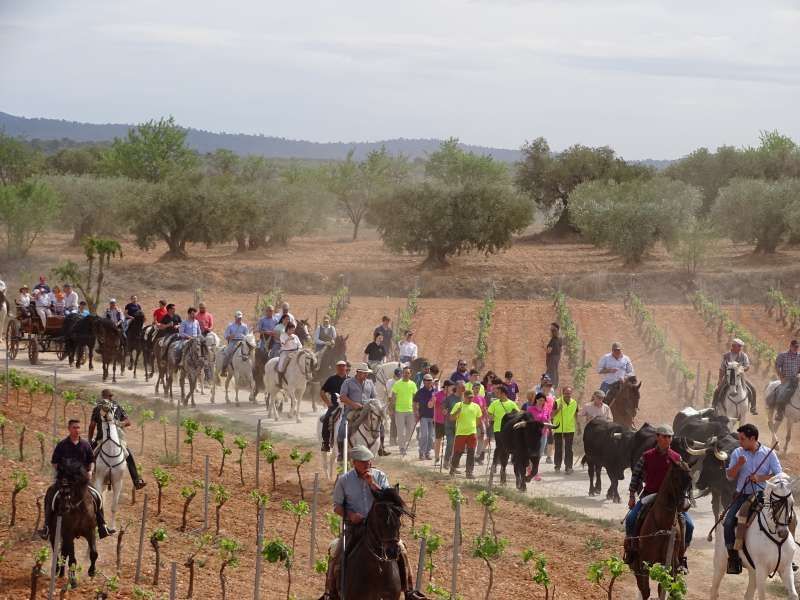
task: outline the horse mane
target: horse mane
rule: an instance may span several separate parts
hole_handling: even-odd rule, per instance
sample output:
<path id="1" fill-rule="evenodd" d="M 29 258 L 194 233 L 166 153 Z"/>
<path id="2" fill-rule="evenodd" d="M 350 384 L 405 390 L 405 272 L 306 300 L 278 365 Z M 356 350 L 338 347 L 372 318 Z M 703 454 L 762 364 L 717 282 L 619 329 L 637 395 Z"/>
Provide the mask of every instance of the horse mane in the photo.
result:
<path id="1" fill-rule="evenodd" d="M 80 484 L 84 483 L 88 485 L 89 481 L 87 471 L 83 464 L 73 459 L 68 459 L 60 464 L 58 471 L 60 476 L 74 484 Z"/>
<path id="2" fill-rule="evenodd" d="M 375 502 L 379 502 L 393 504 L 399 509 L 405 512 L 406 510 L 406 505 L 399 492 L 399 487 L 397 486 L 376 490 L 372 490 L 372 492 Z"/>

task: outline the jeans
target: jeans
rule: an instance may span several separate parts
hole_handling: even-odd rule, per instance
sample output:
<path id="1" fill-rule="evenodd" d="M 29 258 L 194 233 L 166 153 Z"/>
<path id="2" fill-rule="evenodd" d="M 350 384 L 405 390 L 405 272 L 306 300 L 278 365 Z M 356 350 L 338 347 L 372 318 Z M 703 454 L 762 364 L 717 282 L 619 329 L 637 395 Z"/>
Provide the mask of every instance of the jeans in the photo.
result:
<path id="1" fill-rule="evenodd" d="M 724 521 L 724 535 L 725 545 L 728 549 L 732 549 L 734 545 L 737 521 L 737 515 L 739 510 L 749 497 L 749 494 L 741 494 L 734 499 L 728 509 Z"/>
<path id="2" fill-rule="evenodd" d="M 605 393 L 607 393 L 612 384 L 604 381 L 602 381 L 599 389 Z"/>
<path id="3" fill-rule="evenodd" d="M 416 419 L 413 412 L 395 412 L 395 418 L 397 429 L 397 441 L 401 455 L 405 455 L 408 446 L 415 429 Z"/>
<path id="4" fill-rule="evenodd" d="M 562 454 L 564 459 L 564 464 L 566 469 L 572 469 L 573 463 L 573 447 L 574 433 L 555 433 L 554 436 L 555 449 L 554 456 L 554 463 L 556 468 L 560 467 L 562 463 Z"/>
<path id="5" fill-rule="evenodd" d="M 419 449 L 419 457 L 422 458 L 429 455 L 433 448 L 434 428 L 433 418 L 429 417 L 420 417 L 420 424 Z"/>
<path id="6" fill-rule="evenodd" d="M 626 537 L 633 537 L 635 534 L 635 527 L 638 516 L 642 509 L 642 503 L 640 499 L 629 512 L 625 520 L 625 525 Z M 684 520 L 685 526 L 685 546 L 688 548 L 691 543 L 693 537 L 694 525 L 693 521 L 688 513 L 684 512 L 680 514 Z"/>

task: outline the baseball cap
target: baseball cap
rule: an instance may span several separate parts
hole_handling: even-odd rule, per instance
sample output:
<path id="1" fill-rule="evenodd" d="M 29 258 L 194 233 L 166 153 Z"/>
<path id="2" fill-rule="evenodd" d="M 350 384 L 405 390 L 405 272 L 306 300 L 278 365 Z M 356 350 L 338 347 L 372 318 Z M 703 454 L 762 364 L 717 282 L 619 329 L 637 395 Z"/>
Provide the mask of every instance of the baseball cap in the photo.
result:
<path id="1" fill-rule="evenodd" d="M 335 366 L 347 366 L 347 362 L 343 360 L 341 360 L 337 362 Z"/>
<path id="2" fill-rule="evenodd" d="M 433 381 L 433 377 L 429 374 L 425 374 L 422 379 L 424 380 L 422 381 Z"/>
<path id="3" fill-rule="evenodd" d="M 732 344 L 743 346 L 745 345 L 743 341 L 739 338 L 735 338 L 732 340 Z"/>
<path id="4" fill-rule="evenodd" d="M 611 349 L 614 350 L 621 350 L 622 348 L 621 344 L 618 342 L 613 342 L 611 346 Z"/>
<path id="5" fill-rule="evenodd" d="M 242 311 L 236 311 L 234 315 L 235 318 L 242 318 L 243 316 L 243 315 Z"/>

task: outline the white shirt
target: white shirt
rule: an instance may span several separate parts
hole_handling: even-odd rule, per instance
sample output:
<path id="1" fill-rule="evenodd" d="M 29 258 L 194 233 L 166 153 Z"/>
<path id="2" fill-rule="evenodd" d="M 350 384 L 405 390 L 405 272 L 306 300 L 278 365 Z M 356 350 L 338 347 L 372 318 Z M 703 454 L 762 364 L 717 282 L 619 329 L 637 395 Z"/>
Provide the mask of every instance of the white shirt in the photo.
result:
<path id="1" fill-rule="evenodd" d="M 415 360 L 418 356 L 418 347 L 414 342 L 410 341 L 404 341 L 399 343 L 399 356 L 406 357 L 411 357 L 412 360 Z"/>
<path id="2" fill-rule="evenodd" d="M 28 308 L 31 303 L 31 297 L 29 293 L 20 293 L 17 299 L 17 304 L 21 307 Z"/>
<path id="3" fill-rule="evenodd" d="M 49 294 L 45 293 L 39 293 L 36 297 L 35 303 L 37 307 L 48 308 L 51 304 L 51 299 Z"/>
<path id="4" fill-rule="evenodd" d="M 598 365 L 598 373 L 607 368 L 615 369 L 615 372 L 603 374 L 603 382 L 610 384 L 623 379 L 627 376 L 635 374 L 631 360 L 624 353 L 618 360 L 610 353 L 608 353 L 601 358 Z"/>
<path id="5" fill-rule="evenodd" d="M 77 292 L 73 290 L 73 291 L 68 294 L 64 294 L 64 306 L 65 310 L 77 310 L 79 307 L 79 298 Z"/>
<path id="6" fill-rule="evenodd" d="M 298 337 L 296 334 L 292 334 L 282 333 L 280 337 L 281 343 L 281 351 L 290 351 L 299 350 L 303 347 Z"/>
<path id="7" fill-rule="evenodd" d="M 386 386 L 387 396 L 390 397 L 392 392 L 392 388 L 395 382 L 395 378 L 391 378 L 386 382 Z"/>
<path id="8" fill-rule="evenodd" d="M 597 407 L 593 402 L 586 405 L 579 411 L 578 416 L 583 417 L 587 423 L 595 418 L 600 418 L 605 421 L 612 421 L 613 417 L 609 405 L 602 403 Z"/>

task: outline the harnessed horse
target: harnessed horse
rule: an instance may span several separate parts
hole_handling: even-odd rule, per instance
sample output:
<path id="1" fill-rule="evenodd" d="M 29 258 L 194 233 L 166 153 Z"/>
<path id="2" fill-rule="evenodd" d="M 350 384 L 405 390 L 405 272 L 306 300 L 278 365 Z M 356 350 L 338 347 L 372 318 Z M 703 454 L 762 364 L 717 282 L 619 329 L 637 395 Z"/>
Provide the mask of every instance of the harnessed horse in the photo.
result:
<path id="1" fill-rule="evenodd" d="M 786 423 L 786 432 L 785 443 L 782 451 L 784 455 L 788 454 L 791 438 L 793 425 L 800 420 L 800 385 L 797 385 L 785 406 L 784 411 L 784 419 Z M 777 407 L 776 406 L 774 397 L 777 389 L 781 384 L 779 380 L 768 383 L 765 394 L 769 429 L 772 434 L 773 443 L 777 441 L 777 434 L 780 424 L 774 421 L 774 414 Z"/>
<path id="2" fill-rule="evenodd" d="M 318 364 L 317 354 L 307 349 L 302 349 L 294 352 L 288 357 L 284 379 L 286 383 L 282 388 L 279 384 L 277 367 L 280 359 L 276 357 L 269 360 L 265 365 L 263 378 L 265 401 L 268 417 L 272 416 L 276 422 L 279 418 L 276 400 L 278 395 L 282 395 L 284 399 L 289 399 L 291 406 L 291 411 L 296 418 L 296 422 L 300 422 L 300 403 L 309 382 L 313 380 Z M 251 398 L 252 402 L 256 400 L 256 388 L 254 386 Z"/>
<path id="3" fill-rule="evenodd" d="M 746 422 L 749 406 L 749 396 L 751 392 L 745 381 L 744 368 L 737 362 L 727 362 L 724 382 L 715 393 L 713 405 L 717 415 L 726 416 L 731 420 L 735 419 L 742 425 Z"/>
<path id="4" fill-rule="evenodd" d="M 110 486 L 112 490 L 111 522 L 110 527 L 115 530 L 117 509 L 123 486 L 124 475 L 127 469 L 125 462 L 127 457 L 125 445 L 119 434 L 119 430 L 115 422 L 113 406 L 110 402 L 105 401 L 99 405 L 102 431 L 102 438 L 95 450 L 95 462 L 94 487 L 102 497 L 105 486 Z"/>
<path id="5" fill-rule="evenodd" d="M 348 414 L 349 423 L 348 432 L 348 449 L 361 444 L 377 454 L 380 444 L 380 429 L 387 419 L 387 412 L 385 404 L 377 399 L 370 399 L 363 403 L 362 408 Z M 331 448 L 336 448 L 336 440 L 342 416 L 342 405 L 331 414 L 330 440 L 328 440 Z M 331 452 L 322 452 L 323 471 L 330 480 L 333 476 L 335 462 L 331 456 Z M 318 429 L 318 439 L 321 443 L 321 425 Z"/>
<path id="6" fill-rule="evenodd" d="M 229 383 L 233 377 L 235 388 L 235 403 L 239 404 L 238 392 L 241 387 L 253 391 L 254 385 L 252 364 L 255 356 L 256 342 L 253 334 L 247 334 L 242 340 L 235 343 L 225 379 L 225 401 L 229 404 Z M 218 352 L 215 357 L 215 366 L 211 392 L 211 403 L 215 402 L 216 386 L 221 383 L 221 374 L 225 356 L 223 352 Z"/>

